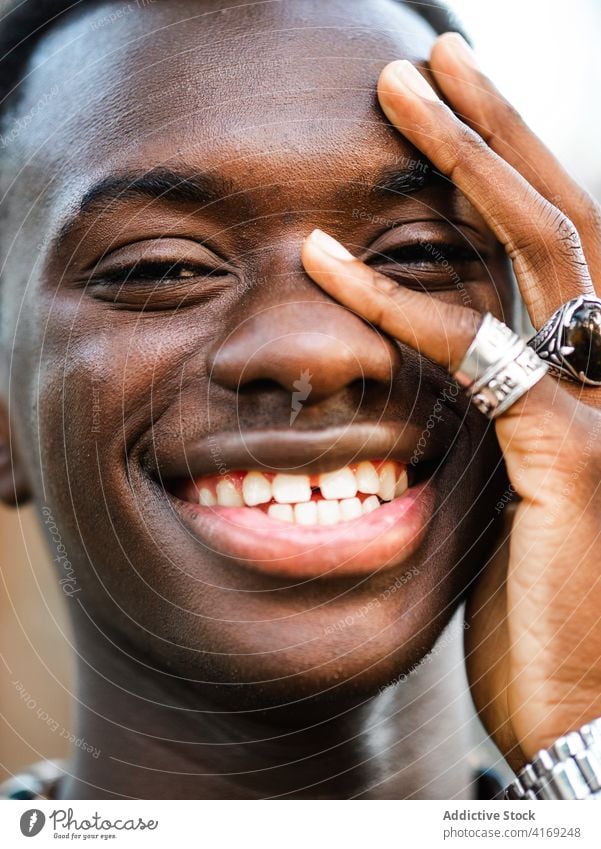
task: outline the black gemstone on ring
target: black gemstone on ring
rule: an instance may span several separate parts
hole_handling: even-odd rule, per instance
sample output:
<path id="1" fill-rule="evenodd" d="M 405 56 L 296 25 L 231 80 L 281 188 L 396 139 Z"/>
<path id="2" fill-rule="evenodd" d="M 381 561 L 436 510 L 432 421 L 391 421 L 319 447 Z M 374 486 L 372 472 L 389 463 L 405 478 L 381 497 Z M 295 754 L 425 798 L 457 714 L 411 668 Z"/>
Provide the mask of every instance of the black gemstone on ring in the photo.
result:
<path id="1" fill-rule="evenodd" d="M 573 352 L 567 355 L 566 359 L 578 373 L 583 373 L 587 378 L 596 382 L 601 381 L 601 305 L 585 301 L 573 313 L 564 328 L 563 344 L 574 348 Z"/>

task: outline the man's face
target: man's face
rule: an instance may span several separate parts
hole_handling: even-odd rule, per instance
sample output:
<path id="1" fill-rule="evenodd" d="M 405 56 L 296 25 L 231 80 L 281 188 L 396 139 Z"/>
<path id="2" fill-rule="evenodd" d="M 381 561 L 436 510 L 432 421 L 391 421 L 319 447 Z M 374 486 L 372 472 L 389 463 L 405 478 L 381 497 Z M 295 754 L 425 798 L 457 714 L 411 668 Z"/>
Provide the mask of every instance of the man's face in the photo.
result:
<path id="1" fill-rule="evenodd" d="M 21 111 L 32 116 L 13 159 L 3 314 L 3 342 L 11 363 L 11 408 L 20 450 L 38 505 L 51 511 L 76 574 L 78 592 L 70 599 L 78 635 L 97 630 L 170 673 L 203 683 L 208 695 L 260 706 L 308 696 L 372 693 L 427 651 L 483 561 L 482 546 L 490 520 L 498 450 L 484 419 L 469 411 L 447 376 L 409 349 L 400 347 L 327 298 L 302 271 L 301 241 L 315 226 L 329 231 L 360 257 L 403 284 L 429 289 L 436 297 L 507 315 L 511 286 L 503 253 L 471 206 L 447 183 L 433 178 L 417 153 L 384 120 L 375 96 L 376 77 L 386 62 L 398 58 L 425 61 L 435 34 L 418 16 L 392 0 L 298 0 L 228 8 L 227 2 L 155 2 L 94 7 L 50 32 L 37 50 Z M 312 501 L 324 501 L 319 474 L 369 462 L 382 473 L 385 459 L 399 494 L 408 468 L 410 489 L 392 502 L 384 495 L 367 514 L 369 491 L 324 499 L 355 502 L 333 518 L 332 507 L 294 508 L 303 487 L 312 486 Z M 251 469 L 259 491 L 285 472 L 296 476 L 279 506 L 235 506 Z M 210 682 L 248 684 L 235 689 L 210 687 Z"/>

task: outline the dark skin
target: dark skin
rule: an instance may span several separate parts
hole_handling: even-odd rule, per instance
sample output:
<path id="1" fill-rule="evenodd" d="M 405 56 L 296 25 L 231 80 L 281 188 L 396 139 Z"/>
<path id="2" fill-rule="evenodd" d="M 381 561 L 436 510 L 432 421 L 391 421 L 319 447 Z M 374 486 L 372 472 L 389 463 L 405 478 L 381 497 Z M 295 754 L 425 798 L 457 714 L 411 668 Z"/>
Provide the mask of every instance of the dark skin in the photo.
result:
<path id="1" fill-rule="evenodd" d="M 496 439 L 484 419 L 460 400 L 448 403 L 427 447 L 436 509 L 427 533 L 409 557 L 360 577 L 338 574 L 300 580 L 251 570 L 194 536 L 184 504 L 174 497 L 170 474 L 194 455 L 204 474 L 254 465 L 271 470 L 332 469 L 380 450 L 388 456 L 410 457 L 449 375 L 333 301 L 305 272 L 300 257 L 301 242 L 313 227 L 321 227 L 382 273 L 443 300 L 512 320 L 512 280 L 505 253 L 481 217 L 448 180 L 422 180 L 424 157 L 385 121 L 374 88 L 384 63 L 399 58 L 425 63 L 436 36 L 422 20 L 394 2 L 296 2 L 226 10 L 228 3 L 158 2 L 107 26 L 109 3 L 51 31 L 37 52 L 52 55 L 28 83 L 22 110 L 56 83 L 63 93 L 35 116 L 13 169 L 18 178 L 8 197 L 7 260 L 3 298 L 4 394 L 12 416 L 2 422 L 14 461 L 3 465 L 2 492 L 51 510 L 76 573 L 78 592 L 69 599 L 79 661 L 79 733 L 104 753 L 97 761 L 77 750 L 64 797 L 386 796 L 468 793 L 466 771 L 444 791 L 408 768 L 420 743 L 406 742 L 418 722 L 440 710 L 423 696 L 428 676 L 422 672 L 387 703 L 386 720 L 396 741 L 383 764 L 365 756 L 375 695 L 430 650 L 487 558 L 492 507 L 506 485 Z M 293 425 L 294 449 L 288 447 L 291 391 L 302 370 L 312 373 L 312 394 Z M 463 286 L 439 263 L 406 252 L 420 242 L 453 246 L 452 266 Z M 130 271 L 149 261 L 163 265 L 154 282 Z M 385 592 L 412 568 L 418 573 L 400 592 Z M 436 732 L 462 724 L 448 708 Z M 457 736 L 457 750 L 445 754 L 451 764 L 465 755 L 465 741 Z M 31 245 L 43 243 L 33 270 Z M 351 615 L 353 628 L 335 627 Z"/>

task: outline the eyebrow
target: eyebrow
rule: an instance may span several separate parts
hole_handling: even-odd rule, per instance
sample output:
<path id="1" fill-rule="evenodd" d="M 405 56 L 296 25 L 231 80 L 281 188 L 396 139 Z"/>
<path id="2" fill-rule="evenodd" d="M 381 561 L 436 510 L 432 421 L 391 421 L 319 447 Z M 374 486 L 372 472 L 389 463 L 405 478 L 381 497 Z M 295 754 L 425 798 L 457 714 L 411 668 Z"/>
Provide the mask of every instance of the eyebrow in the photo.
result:
<path id="1" fill-rule="evenodd" d="M 382 167 L 376 176 L 372 188 L 373 193 L 380 196 L 391 194 L 411 194 L 431 186 L 444 180 L 443 175 L 436 171 L 428 161 L 422 160 L 408 160 L 403 160 L 403 164 L 395 164 Z"/>
<path id="2" fill-rule="evenodd" d="M 407 196 L 437 184 L 450 183 L 447 179 L 433 167 L 429 161 L 400 156 L 398 161 L 383 166 L 372 175 L 360 177 L 352 183 L 361 187 L 377 198 L 389 198 L 393 196 Z M 348 190 L 348 186 L 342 186 L 336 191 L 335 196 L 341 198 Z"/>
<path id="3" fill-rule="evenodd" d="M 75 224 L 79 223 L 81 219 L 96 213 L 105 212 L 111 204 L 143 199 L 155 200 L 175 205 L 194 205 L 199 209 L 229 197 L 238 196 L 242 205 L 251 206 L 248 196 L 225 177 L 211 172 L 185 172 L 164 168 L 155 168 L 145 172 L 127 172 L 109 176 L 101 180 L 86 191 L 79 204 L 75 215 L 60 228 L 56 243 L 60 247 Z M 377 196 L 404 195 L 420 191 L 443 178 L 427 161 L 410 159 L 409 163 L 385 165 L 375 175 L 363 181 L 366 188 Z M 343 186 L 336 195 L 348 190 Z M 251 217 L 255 214 L 255 210 L 248 208 Z"/>
<path id="4" fill-rule="evenodd" d="M 233 195 L 238 195 L 247 206 L 249 202 L 245 194 L 241 192 L 225 177 L 209 172 L 182 172 L 172 169 L 156 168 L 145 172 L 127 172 L 109 176 L 101 180 L 86 191 L 79 204 L 75 215 L 62 226 L 57 238 L 57 245 L 61 244 L 66 238 L 74 225 L 82 219 L 95 213 L 105 212 L 110 205 L 145 198 L 175 205 L 192 205 L 201 208 Z"/>

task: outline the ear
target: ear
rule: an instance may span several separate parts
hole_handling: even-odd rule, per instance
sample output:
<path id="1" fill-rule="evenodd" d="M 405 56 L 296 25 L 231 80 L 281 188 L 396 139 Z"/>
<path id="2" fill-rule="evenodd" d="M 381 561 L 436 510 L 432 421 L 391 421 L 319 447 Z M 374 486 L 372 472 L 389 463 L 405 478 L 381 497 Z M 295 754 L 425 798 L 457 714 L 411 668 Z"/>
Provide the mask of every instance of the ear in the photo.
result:
<path id="1" fill-rule="evenodd" d="M 20 459 L 19 452 L 16 443 L 15 434 L 10 425 L 7 409 L 4 400 L 0 398 L 0 500 L 11 507 L 27 502 L 31 496 L 31 490 L 28 483 L 24 466 Z"/>

